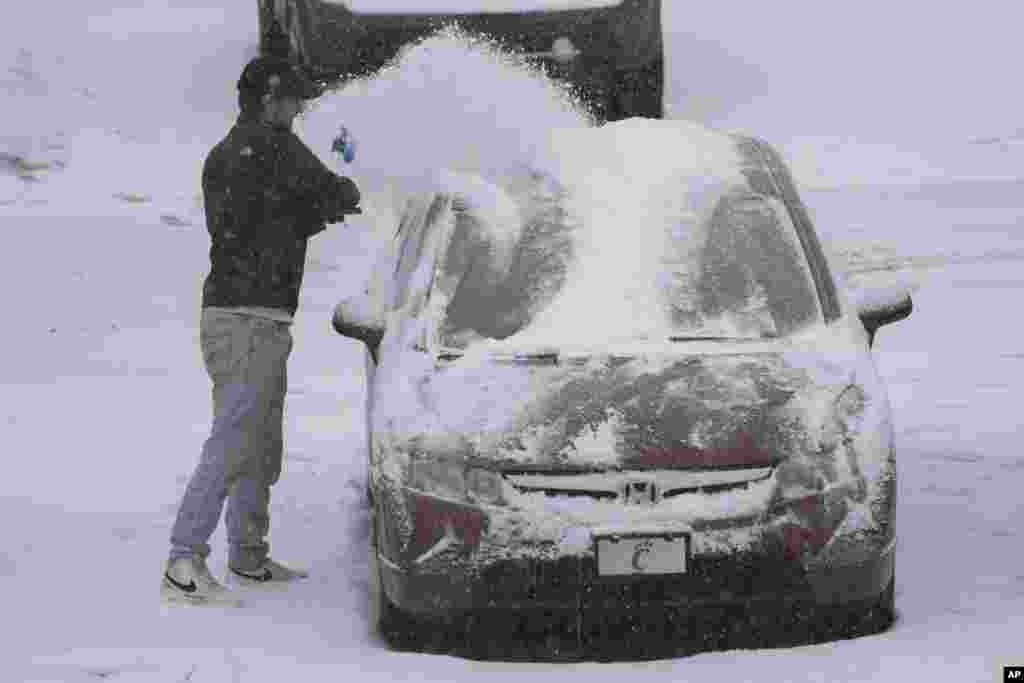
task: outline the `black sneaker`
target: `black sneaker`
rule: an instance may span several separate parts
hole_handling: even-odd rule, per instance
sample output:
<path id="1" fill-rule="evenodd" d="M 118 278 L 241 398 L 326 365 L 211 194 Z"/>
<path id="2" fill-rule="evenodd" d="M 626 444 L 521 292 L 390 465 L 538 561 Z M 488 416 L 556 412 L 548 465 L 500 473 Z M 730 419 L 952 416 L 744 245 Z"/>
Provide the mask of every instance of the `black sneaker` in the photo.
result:
<path id="1" fill-rule="evenodd" d="M 230 578 L 240 584 L 247 585 L 255 585 L 273 583 L 283 583 L 306 578 L 310 575 L 306 571 L 287 567 L 271 559 L 267 558 L 259 568 L 254 570 L 245 570 L 230 568 L 231 574 Z"/>

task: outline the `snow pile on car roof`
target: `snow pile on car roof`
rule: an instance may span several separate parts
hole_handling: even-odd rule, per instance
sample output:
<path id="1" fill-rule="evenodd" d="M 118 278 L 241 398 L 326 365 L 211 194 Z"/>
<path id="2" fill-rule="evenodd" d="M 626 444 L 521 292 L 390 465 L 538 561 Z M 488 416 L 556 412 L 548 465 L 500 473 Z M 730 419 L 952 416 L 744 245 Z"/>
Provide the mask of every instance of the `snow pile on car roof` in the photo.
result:
<path id="1" fill-rule="evenodd" d="M 662 331 L 667 338 L 671 326 L 664 300 L 668 277 L 663 264 L 672 249 L 696 248 L 705 220 L 725 193 L 746 182 L 740 171 L 741 161 L 734 138 L 690 122 L 631 119 L 592 129 L 561 131 L 553 135 L 545 156 L 535 162 L 549 168 L 566 190 L 566 208 L 573 217 L 574 262 L 565 287 L 529 327 L 508 341 L 517 343 L 566 342 L 621 338 L 627 339 L 636 332 Z M 610 331 L 609 325 L 629 321 L 629 327 Z"/>

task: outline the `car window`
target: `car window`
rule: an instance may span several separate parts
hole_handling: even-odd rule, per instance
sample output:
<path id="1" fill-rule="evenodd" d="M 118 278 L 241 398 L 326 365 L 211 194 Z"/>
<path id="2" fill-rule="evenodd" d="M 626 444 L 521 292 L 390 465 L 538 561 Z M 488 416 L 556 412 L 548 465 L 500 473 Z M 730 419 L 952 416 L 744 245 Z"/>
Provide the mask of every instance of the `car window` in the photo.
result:
<path id="1" fill-rule="evenodd" d="M 457 213 L 451 239 L 439 270 L 442 276 L 431 295 L 444 297 L 444 304 L 436 309 L 443 312 L 439 327 L 442 345 L 451 348 L 463 348 L 476 339 L 505 339 L 523 330 L 531 321 L 564 287 L 573 255 L 572 223 L 561 203 L 561 189 L 549 177 L 519 194 L 523 227 L 509 254 L 499 257 L 486 229 L 482 231 L 471 216 Z"/>
<path id="2" fill-rule="evenodd" d="M 766 337 L 785 336 L 821 319 L 812 276 L 787 209 L 780 200 L 743 188 L 737 188 L 721 197 L 695 239 L 683 236 L 673 241 L 665 262 L 671 283 L 667 300 L 673 331 L 681 336 L 701 334 L 736 337 Z"/>
<path id="3" fill-rule="evenodd" d="M 756 176 L 765 174 L 764 182 L 772 188 L 764 191 L 783 198 L 795 227 L 815 281 L 824 319 L 830 322 L 840 318 L 841 306 L 835 282 L 821 243 L 806 208 L 799 197 L 790 171 L 776 150 L 762 141 L 748 139 L 741 140 L 737 147 L 752 166 L 744 170 L 753 187 L 758 184 Z"/>
<path id="4" fill-rule="evenodd" d="M 425 195 L 409 201 L 396 235 L 399 245 L 396 257 L 394 277 L 398 298 L 396 302 L 397 308 L 404 308 L 409 302 L 410 296 L 416 293 L 425 294 L 430 282 L 417 282 L 416 275 L 428 277 L 433 257 L 428 253 L 440 216 L 449 210 L 450 199 L 443 195 Z"/>

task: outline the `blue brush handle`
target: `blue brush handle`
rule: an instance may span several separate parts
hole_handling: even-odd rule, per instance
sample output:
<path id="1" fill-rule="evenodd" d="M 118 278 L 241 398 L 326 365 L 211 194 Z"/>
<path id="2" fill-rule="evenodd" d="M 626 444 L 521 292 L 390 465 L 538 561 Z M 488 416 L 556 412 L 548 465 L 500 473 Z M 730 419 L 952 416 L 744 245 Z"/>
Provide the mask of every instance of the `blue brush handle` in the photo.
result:
<path id="1" fill-rule="evenodd" d="M 332 151 L 336 153 L 347 163 L 351 163 L 355 159 L 356 144 L 354 138 L 345 126 L 341 126 L 339 133 L 334 139 L 332 143 Z"/>

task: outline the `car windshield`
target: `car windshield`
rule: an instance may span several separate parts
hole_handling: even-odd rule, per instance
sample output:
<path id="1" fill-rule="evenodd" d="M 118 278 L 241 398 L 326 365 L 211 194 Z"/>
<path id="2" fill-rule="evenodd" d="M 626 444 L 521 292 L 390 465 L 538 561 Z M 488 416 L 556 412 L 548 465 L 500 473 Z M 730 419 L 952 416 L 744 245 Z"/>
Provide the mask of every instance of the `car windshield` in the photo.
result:
<path id="1" fill-rule="evenodd" d="M 587 168 L 585 182 L 564 183 L 550 179 L 516 198 L 523 211 L 520 231 L 506 248 L 473 218 L 458 221 L 441 264 L 437 296 L 444 299 L 437 327 L 440 346 L 459 350 L 480 341 L 496 340 L 531 346 L 598 345 L 621 342 L 684 341 L 694 339 L 758 339 L 782 337 L 822 320 L 814 282 L 789 211 L 738 152 L 733 152 L 725 165 L 714 170 L 672 167 L 638 176 L 626 192 L 618 175 Z"/>

